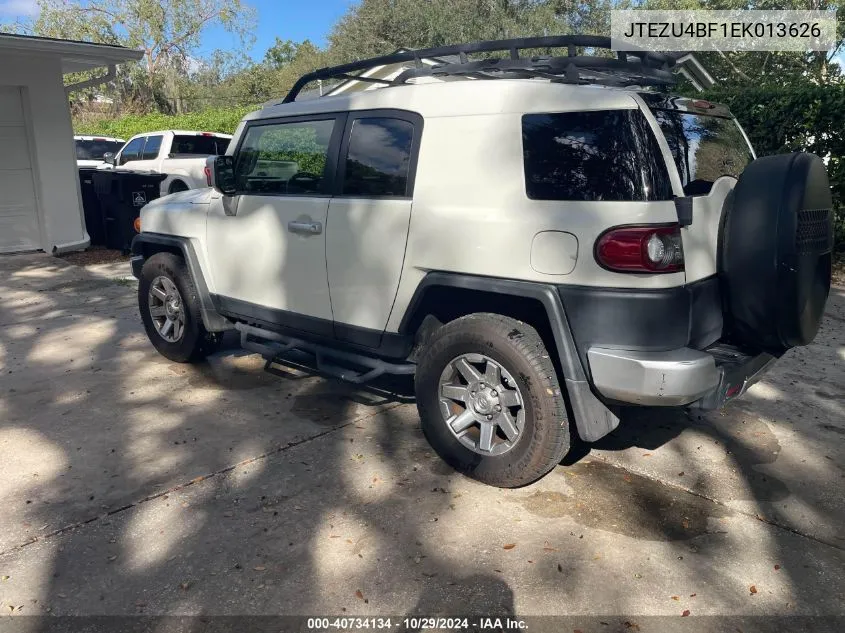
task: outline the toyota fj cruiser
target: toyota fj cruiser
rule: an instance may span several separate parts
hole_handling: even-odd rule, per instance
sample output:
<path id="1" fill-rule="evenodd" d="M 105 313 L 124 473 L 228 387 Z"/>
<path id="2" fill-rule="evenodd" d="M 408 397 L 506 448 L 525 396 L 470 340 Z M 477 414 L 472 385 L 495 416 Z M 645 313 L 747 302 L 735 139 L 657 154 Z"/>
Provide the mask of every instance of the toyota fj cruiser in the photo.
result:
<path id="1" fill-rule="evenodd" d="M 805 153 L 756 158 L 742 129 L 724 106 L 661 92 L 673 79 L 673 58 L 654 53 L 621 54 L 616 58 L 582 55 L 580 47 L 609 47 L 606 38 L 571 36 L 479 43 L 396 54 L 321 70 L 301 78 L 285 99 L 244 117 L 226 156 L 208 160 L 209 189 L 181 193 L 148 203 L 141 212 L 141 232 L 133 243 L 132 269 L 139 280 L 139 307 L 149 339 L 164 356 L 179 363 L 199 359 L 213 349 L 223 329 L 237 328 L 243 345 L 272 359 L 292 348 L 309 352 L 324 373 L 363 383 L 383 373 L 413 374 L 422 429 L 435 451 L 458 471 L 493 485 L 511 487 L 531 483 L 552 469 L 569 450 L 571 433 L 593 442 L 615 429 L 623 405 L 716 408 L 741 395 L 785 350 L 813 341 L 830 287 L 832 238 L 831 194 L 823 161 Z M 295 97 L 310 80 L 352 77 L 388 86 L 298 102 Z M 392 79 L 376 79 L 367 69 L 411 61 L 411 67 Z M 520 49 L 566 48 L 563 56 L 520 57 Z"/>

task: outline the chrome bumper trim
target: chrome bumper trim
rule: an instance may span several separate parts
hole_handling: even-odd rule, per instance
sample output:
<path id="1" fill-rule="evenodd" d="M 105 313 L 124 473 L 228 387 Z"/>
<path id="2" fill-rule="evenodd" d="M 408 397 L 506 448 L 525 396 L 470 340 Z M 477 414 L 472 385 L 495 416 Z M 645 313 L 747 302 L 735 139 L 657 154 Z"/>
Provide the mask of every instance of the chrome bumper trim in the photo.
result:
<path id="1" fill-rule="evenodd" d="M 722 373 L 716 366 L 714 357 L 707 353 L 687 348 L 657 352 L 645 352 L 592 347 L 587 354 L 594 385 L 598 392 L 605 397 L 617 401 L 649 406 L 677 406 L 689 404 L 712 392 L 720 385 Z"/>

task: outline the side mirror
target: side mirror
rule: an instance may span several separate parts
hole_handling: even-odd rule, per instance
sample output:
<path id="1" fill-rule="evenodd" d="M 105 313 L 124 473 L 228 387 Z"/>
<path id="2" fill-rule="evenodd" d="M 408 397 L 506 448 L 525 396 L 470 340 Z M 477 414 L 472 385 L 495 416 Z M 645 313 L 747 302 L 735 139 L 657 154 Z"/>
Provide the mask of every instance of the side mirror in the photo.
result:
<path id="1" fill-rule="evenodd" d="M 115 158 L 115 154 L 111 152 L 106 152 L 103 156 L 103 160 L 108 164 L 114 166 L 116 162 Z"/>
<path id="2" fill-rule="evenodd" d="M 232 156 L 226 155 L 220 156 L 212 156 L 207 158 L 205 170 L 208 185 L 224 195 L 230 196 L 236 193 L 234 166 L 234 160 Z"/>

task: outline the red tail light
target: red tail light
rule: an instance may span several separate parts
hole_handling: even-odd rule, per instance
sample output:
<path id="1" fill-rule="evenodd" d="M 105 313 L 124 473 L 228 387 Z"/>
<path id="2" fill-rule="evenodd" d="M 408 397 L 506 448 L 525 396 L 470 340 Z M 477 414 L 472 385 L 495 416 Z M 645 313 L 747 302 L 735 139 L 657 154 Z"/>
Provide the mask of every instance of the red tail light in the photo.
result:
<path id="1" fill-rule="evenodd" d="M 605 268 L 620 272 L 643 273 L 666 273 L 684 270 L 684 264 L 680 230 L 679 225 L 664 225 L 662 226 L 624 226 L 611 229 L 602 234 L 596 242 L 595 257 L 598 263 Z"/>
<path id="2" fill-rule="evenodd" d="M 208 187 L 212 186 L 212 175 L 210 167 L 207 164 L 204 168 L 204 173 L 206 178 L 207 184 Z"/>

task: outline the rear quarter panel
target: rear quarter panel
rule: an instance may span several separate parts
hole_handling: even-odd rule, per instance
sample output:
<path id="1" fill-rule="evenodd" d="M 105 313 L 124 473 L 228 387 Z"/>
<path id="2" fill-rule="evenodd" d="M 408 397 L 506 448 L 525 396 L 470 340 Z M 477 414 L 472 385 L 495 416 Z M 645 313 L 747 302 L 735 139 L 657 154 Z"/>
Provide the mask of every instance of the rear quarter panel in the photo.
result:
<path id="1" fill-rule="evenodd" d="M 622 274 L 609 271 L 598 265 L 593 254 L 595 240 L 607 229 L 616 225 L 646 223 L 670 223 L 678 220 L 673 201 L 647 202 L 584 202 L 531 200 L 526 196 L 522 147 L 522 125 L 520 112 L 488 115 L 426 118 L 418 164 L 408 246 L 396 303 L 388 324 L 388 331 L 396 331 L 417 286 L 428 271 L 442 271 L 539 282 L 617 288 L 664 288 L 682 285 L 685 280 L 684 273 L 656 274 Z M 539 272 L 530 264 L 535 236 L 547 230 L 571 233 L 577 240 L 574 267 L 571 252 L 561 252 L 560 270 L 569 274 L 551 274 Z M 558 111 L 591 109 L 584 104 L 574 103 Z"/>

